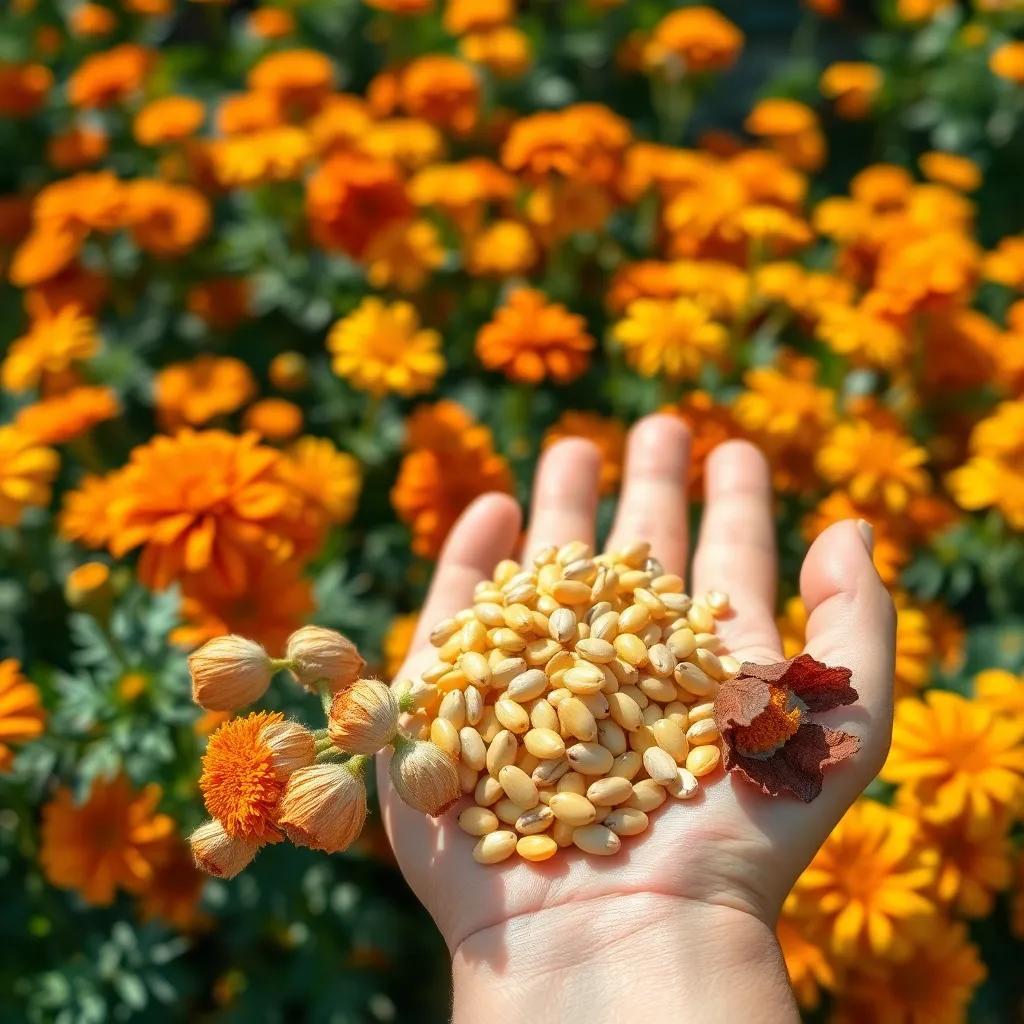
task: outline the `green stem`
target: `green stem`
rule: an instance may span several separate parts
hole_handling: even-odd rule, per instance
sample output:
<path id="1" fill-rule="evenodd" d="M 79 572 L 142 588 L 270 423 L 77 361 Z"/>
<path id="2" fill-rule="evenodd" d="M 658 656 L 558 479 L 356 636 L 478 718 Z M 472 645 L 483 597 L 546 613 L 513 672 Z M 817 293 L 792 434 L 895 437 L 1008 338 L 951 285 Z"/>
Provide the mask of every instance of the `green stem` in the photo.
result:
<path id="1" fill-rule="evenodd" d="M 281 658 L 270 658 L 270 664 L 271 670 L 275 673 L 284 670 L 290 670 L 294 667 L 294 663 L 291 659 Z"/>
<path id="2" fill-rule="evenodd" d="M 316 685 L 316 690 L 320 697 L 322 708 L 325 715 L 329 716 L 333 699 L 333 695 L 329 683 L 325 680 L 320 680 Z"/>

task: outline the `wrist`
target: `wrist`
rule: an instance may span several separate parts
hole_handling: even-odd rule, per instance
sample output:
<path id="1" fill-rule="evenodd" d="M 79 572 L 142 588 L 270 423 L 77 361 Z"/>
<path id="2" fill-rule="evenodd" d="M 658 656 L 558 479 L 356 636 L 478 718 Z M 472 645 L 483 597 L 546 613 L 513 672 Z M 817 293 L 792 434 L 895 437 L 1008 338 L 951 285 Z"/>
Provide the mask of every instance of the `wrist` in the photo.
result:
<path id="1" fill-rule="evenodd" d="M 490 1024 L 514 1024 L 528 1019 L 533 1024 L 644 1020 L 644 1024 L 753 1018 L 779 1024 L 799 1020 L 772 927 L 747 911 L 651 893 L 616 894 L 540 910 L 481 930 L 463 940 L 453 955 L 454 1024 L 486 1021 Z"/>

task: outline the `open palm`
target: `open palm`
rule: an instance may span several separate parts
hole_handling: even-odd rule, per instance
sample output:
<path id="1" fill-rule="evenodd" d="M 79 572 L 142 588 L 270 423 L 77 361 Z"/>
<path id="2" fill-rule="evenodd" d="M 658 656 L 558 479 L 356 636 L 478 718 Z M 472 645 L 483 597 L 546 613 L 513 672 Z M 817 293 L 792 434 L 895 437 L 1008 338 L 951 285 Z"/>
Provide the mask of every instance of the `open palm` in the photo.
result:
<path id="1" fill-rule="evenodd" d="M 459 830 L 454 812 L 434 821 L 410 809 L 395 797 L 382 764 L 379 783 L 385 823 L 404 875 L 436 921 L 451 950 L 505 922 L 620 895 L 652 893 L 700 904 L 740 909 L 770 923 L 790 886 L 850 803 L 877 772 L 888 748 L 891 727 L 894 620 L 893 605 L 873 566 L 869 549 L 870 532 L 852 520 L 830 526 L 812 545 L 801 571 L 800 590 L 809 615 L 806 651 L 823 662 L 851 667 L 860 702 L 822 716 L 826 725 L 848 729 L 862 738 L 860 753 L 828 775 L 820 798 L 808 805 L 789 799 L 768 799 L 744 781 L 717 773 L 704 779 L 698 798 L 685 802 L 669 801 L 653 814 L 648 832 L 625 841 L 617 856 L 597 859 L 570 848 L 543 864 L 509 860 L 496 867 L 480 867 L 470 856 L 476 840 Z M 741 661 L 773 662 L 783 657 L 775 624 L 776 556 L 769 467 L 758 449 L 743 441 L 727 441 L 710 454 L 705 469 L 705 509 L 692 567 L 688 567 L 687 496 L 690 439 L 686 427 L 674 417 L 658 415 L 639 421 L 630 434 L 622 495 L 607 547 L 615 550 L 634 540 L 647 540 L 667 572 L 689 576 L 691 594 L 720 589 L 730 594 L 733 612 L 717 622 L 724 646 Z M 494 494 L 477 499 L 454 527 L 441 556 L 412 650 L 399 676 L 414 678 L 436 659 L 426 640 L 433 623 L 472 603 L 473 589 L 502 558 L 512 557 L 520 538 L 520 509 L 510 497 Z M 523 558 L 545 546 L 575 540 L 594 541 L 600 458 L 594 445 L 569 438 L 546 450 L 538 469 Z"/>

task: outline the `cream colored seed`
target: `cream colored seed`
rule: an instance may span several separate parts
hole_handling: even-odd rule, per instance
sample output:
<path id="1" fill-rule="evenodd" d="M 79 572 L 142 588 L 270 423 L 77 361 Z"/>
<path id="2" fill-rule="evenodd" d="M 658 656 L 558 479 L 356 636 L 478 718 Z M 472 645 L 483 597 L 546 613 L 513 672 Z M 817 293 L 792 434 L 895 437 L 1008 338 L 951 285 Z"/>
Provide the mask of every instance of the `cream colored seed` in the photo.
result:
<path id="1" fill-rule="evenodd" d="M 464 692 L 460 690 L 453 690 L 444 695 L 438 709 L 438 716 L 450 722 L 457 729 L 461 729 L 466 721 L 466 702 Z"/>
<path id="2" fill-rule="evenodd" d="M 520 571 L 520 564 L 511 559 L 502 559 L 495 568 L 494 575 L 495 582 L 499 585 L 503 585 L 516 574 Z"/>
<path id="3" fill-rule="evenodd" d="M 569 792 L 581 795 L 585 794 L 588 783 L 587 777 L 570 770 L 557 782 L 556 789 L 559 792 Z"/>
<path id="4" fill-rule="evenodd" d="M 471 806 L 464 809 L 460 814 L 458 818 L 459 827 L 469 835 L 482 836 L 497 830 L 499 825 L 498 817 L 491 811 L 483 807 Z"/>
<path id="5" fill-rule="evenodd" d="M 561 564 L 566 565 L 584 558 L 590 558 L 592 554 L 592 549 L 590 545 L 583 541 L 575 540 L 563 544 L 558 550 L 557 555 L 557 559 Z"/>
<path id="6" fill-rule="evenodd" d="M 613 610 L 609 610 L 594 620 L 591 624 L 591 638 L 612 642 L 619 632 L 619 614 Z"/>
<path id="7" fill-rule="evenodd" d="M 643 587 L 637 587 L 634 592 L 634 599 L 636 603 L 645 607 L 649 612 L 652 619 L 661 619 L 665 617 L 667 609 L 655 593 Z"/>
<path id="8" fill-rule="evenodd" d="M 510 680 L 505 692 L 505 698 L 521 703 L 532 700 L 544 694 L 547 689 L 549 680 L 544 671 L 533 667 Z"/>
<path id="9" fill-rule="evenodd" d="M 477 730 L 471 726 L 464 726 L 458 733 L 462 761 L 470 768 L 476 771 L 482 771 L 486 766 L 487 747 Z"/>
<path id="10" fill-rule="evenodd" d="M 479 772 L 466 764 L 461 760 L 456 763 L 456 770 L 460 789 L 462 793 L 467 795 L 473 792 L 479 776 Z"/>
<path id="11" fill-rule="evenodd" d="M 597 816 L 597 812 L 594 806 L 583 794 L 568 790 L 564 790 L 556 793 L 551 799 L 548 805 L 554 815 L 558 820 L 575 827 L 585 826 L 595 821 Z"/>
<path id="12" fill-rule="evenodd" d="M 492 805 L 504 797 L 504 791 L 496 779 L 490 775 L 485 775 L 478 779 L 474 792 L 474 800 L 476 804 L 487 807 Z"/>
<path id="13" fill-rule="evenodd" d="M 689 743 L 696 746 L 716 742 L 720 735 L 717 724 L 713 718 L 703 718 L 690 725 L 686 732 L 686 738 Z"/>
<path id="14" fill-rule="evenodd" d="M 533 564 L 539 568 L 550 563 L 555 561 L 558 553 L 558 547 L 555 545 L 545 545 L 533 556 Z"/>
<path id="15" fill-rule="evenodd" d="M 660 595 L 666 593 L 677 594 L 681 594 L 683 590 L 684 584 L 682 577 L 674 574 L 662 574 L 652 580 L 650 589 L 655 593 Z"/>
<path id="16" fill-rule="evenodd" d="M 618 588 L 621 593 L 625 593 L 634 592 L 638 589 L 646 589 L 653 577 L 651 573 L 645 570 L 639 569 L 628 569 L 619 573 L 619 583 Z"/>
<path id="17" fill-rule="evenodd" d="M 598 742 L 614 756 L 620 755 L 628 749 L 628 738 L 626 732 L 616 723 L 610 719 L 603 719 L 598 724 Z"/>
<path id="18" fill-rule="evenodd" d="M 575 614 L 570 608 L 559 608 L 550 615 L 548 622 L 548 627 L 551 638 L 561 644 L 568 642 L 576 636 L 578 622 Z"/>
<path id="19" fill-rule="evenodd" d="M 439 647 L 446 643 L 454 634 L 459 629 L 459 625 L 454 618 L 448 618 L 442 620 L 434 626 L 429 636 L 430 642 L 433 646 Z"/>
<path id="20" fill-rule="evenodd" d="M 441 660 L 435 663 L 426 670 L 421 673 L 421 677 L 424 682 L 430 684 L 436 684 L 441 678 L 452 670 L 453 663 Z"/>
<path id="21" fill-rule="evenodd" d="M 535 667 L 545 666 L 555 656 L 562 651 L 558 642 L 550 638 L 546 637 L 531 642 L 525 647 L 524 656 L 528 664 Z"/>
<path id="22" fill-rule="evenodd" d="M 651 779 L 666 787 L 676 779 L 677 765 L 671 754 L 657 746 L 650 746 L 643 752 L 643 759 L 644 767 Z"/>
<path id="23" fill-rule="evenodd" d="M 460 669 L 453 669 L 438 680 L 436 685 L 439 692 L 443 694 L 448 692 L 453 689 L 462 689 L 469 685 L 469 680 Z"/>
<path id="24" fill-rule="evenodd" d="M 676 662 L 676 658 L 665 643 L 657 643 L 648 648 L 648 662 L 652 672 L 656 675 L 664 677 L 670 675 L 674 669 Z"/>
<path id="25" fill-rule="evenodd" d="M 633 784 L 633 797 L 627 804 L 627 806 L 649 813 L 664 803 L 667 798 L 666 789 L 652 779 L 644 779 Z"/>
<path id="26" fill-rule="evenodd" d="M 541 759 L 531 774 L 531 778 L 537 786 L 544 787 L 556 784 L 569 770 L 569 762 L 564 756 L 556 759 Z"/>
<path id="27" fill-rule="evenodd" d="M 572 846 L 572 835 L 574 831 L 574 827 L 564 822 L 559 821 L 556 819 L 553 824 L 550 831 L 551 836 L 554 840 L 559 848 L 562 849 Z"/>
<path id="28" fill-rule="evenodd" d="M 643 629 L 649 624 L 651 616 L 650 611 L 645 605 L 637 603 L 629 606 L 619 614 L 618 625 L 618 631 L 622 633 L 636 633 Z"/>
<path id="29" fill-rule="evenodd" d="M 475 725 L 479 723 L 484 710 L 484 702 L 480 690 L 475 686 L 471 684 L 463 691 L 466 710 L 466 722 L 470 725 Z"/>
<path id="30" fill-rule="evenodd" d="M 474 606 L 475 616 L 488 628 L 498 627 L 504 624 L 504 608 L 502 604 L 491 601 L 483 601 Z"/>
<path id="31" fill-rule="evenodd" d="M 650 703 L 642 712 L 644 724 L 648 726 L 652 726 L 656 722 L 661 720 L 663 716 L 662 707 L 658 704 L 654 703 Z"/>
<path id="32" fill-rule="evenodd" d="M 727 678 L 731 678 L 739 673 L 741 669 L 741 664 L 737 658 L 729 654 L 722 654 L 719 658 L 721 667 Z"/>
<path id="33" fill-rule="evenodd" d="M 566 688 L 563 687 L 553 688 L 547 695 L 545 699 L 557 710 L 563 701 L 574 695 Z"/>
<path id="34" fill-rule="evenodd" d="M 683 731 L 687 727 L 689 720 L 689 713 L 687 705 L 678 700 L 673 700 L 666 705 L 664 709 L 664 717 L 676 723 Z"/>
<path id="35" fill-rule="evenodd" d="M 486 706 L 479 722 L 476 727 L 485 743 L 490 744 L 498 733 L 502 731 L 502 728 L 496 717 L 493 706 Z"/>
<path id="36" fill-rule="evenodd" d="M 437 718 L 431 723 L 430 732 L 431 741 L 437 746 L 454 758 L 460 758 L 461 749 L 458 731 L 451 722 L 443 718 Z"/>
<path id="37" fill-rule="evenodd" d="M 613 755 L 598 743 L 579 742 L 569 747 L 565 753 L 572 768 L 581 774 L 591 776 L 598 776 L 607 774 L 613 763 Z"/>
<path id="38" fill-rule="evenodd" d="M 490 684 L 492 673 L 488 660 L 482 653 L 475 651 L 470 651 L 460 655 L 458 666 L 471 684 L 486 689 Z"/>
<path id="39" fill-rule="evenodd" d="M 596 666 L 585 662 L 581 662 L 565 672 L 562 681 L 565 687 L 577 695 L 594 694 L 600 691 L 605 683 L 604 673 Z"/>
<path id="40" fill-rule="evenodd" d="M 564 579 L 582 582 L 588 585 L 592 583 L 597 576 L 598 568 L 596 564 L 590 559 L 579 559 L 566 565 L 564 571 Z"/>
<path id="41" fill-rule="evenodd" d="M 696 795 L 699 788 L 698 778 L 688 769 L 682 767 L 678 769 L 676 781 L 665 787 L 668 793 L 677 799 L 684 800 L 689 799 Z"/>
<path id="42" fill-rule="evenodd" d="M 550 592 L 553 585 L 563 579 L 562 568 L 557 565 L 552 563 L 541 568 L 537 575 L 537 587 L 539 591 L 545 591 Z"/>
<path id="43" fill-rule="evenodd" d="M 714 702 L 706 702 L 694 705 L 688 710 L 688 722 L 690 725 L 702 720 L 713 718 L 715 707 Z"/>
<path id="44" fill-rule="evenodd" d="M 560 724 L 556 710 L 544 699 L 536 699 L 530 707 L 530 720 L 533 728 L 550 730 L 556 733 L 560 732 Z"/>
<path id="45" fill-rule="evenodd" d="M 586 795 L 588 800 L 595 805 L 615 806 L 631 799 L 633 792 L 631 783 L 625 778 L 611 776 L 594 781 L 588 788 Z"/>
<path id="46" fill-rule="evenodd" d="M 544 670 L 549 678 L 572 667 L 576 664 L 576 659 L 570 651 L 564 650 L 560 650 L 544 665 Z"/>
<path id="47" fill-rule="evenodd" d="M 530 727 L 530 720 L 528 712 L 516 702 L 503 697 L 497 700 L 494 706 L 496 715 L 501 725 L 509 731 L 518 735 L 524 734 Z"/>
<path id="48" fill-rule="evenodd" d="M 712 679 L 699 667 L 689 662 L 679 662 L 674 671 L 675 682 L 682 688 L 698 697 L 704 697 L 713 696 L 717 690 L 717 683 Z"/>
<path id="49" fill-rule="evenodd" d="M 577 697 L 571 696 L 559 702 L 557 709 L 558 719 L 562 729 L 570 735 L 580 740 L 589 742 L 597 738 L 597 724 L 593 715 L 584 703 Z"/>
<path id="50" fill-rule="evenodd" d="M 616 678 L 621 686 L 635 685 L 639 677 L 638 669 L 634 666 L 628 664 L 619 658 L 605 666 Z"/>
<path id="51" fill-rule="evenodd" d="M 616 648 L 606 640 L 588 638 L 578 642 L 575 647 L 576 653 L 582 658 L 589 662 L 599 665 L 607 664 L 616 658 Z"/>
<path id="52" fill-rule="evenodd" d="M 519 817 L 515 823 L 516 831 L 524 835 L 532 835 L 541 833 L 548 829 L 554 820 L 554 816 L 549 807 L 543 804 L 539 804 Z"/>
<path id="53" fill-rule="evenodd" d="M 591 605 L 584 615 L 583 620 L 591 625 L 593 633 L 593 626 L 601 617 L 614 610 L 609 601 L 600 601 Z"/>
<path id="54" fill-rule="evenodd" d="M 489 773 L 496 777 L 503 766 L 514 764 L 518 748 L 518 743 L 514 735 L 509 730 L 502 730 L 495 735 L 488 748 L 486 760 L 486 766 Z"/>
<path id="55" fill-rule="evenodd" d="M 598 693 L 581 695 L 579 698 L 598 722 L 609 716 L 609 708 L 607 696 L 599 691 Z"/>
<path id="56" fill-rule="evenodd" d="M 667 638 L 666 645 L 677 660 L 681 661 L 690 657 L 696 648 L 696 639 L 692 630 L 687 627 L 676 630 Z"/>
<path id="57" fill-rule="evenodd" d="M 578 848 L 587 853 L 599 856 L 608 856 L 616 854 L 621 849 L 621 840 L 613 831 L 601 824 L 591 824 L 576 829 L 573 834 L 573 842 Z"/>
<path id="58" fill-rule="evenodd" d="M 492 807 L 493 812 L 503 824 L 514 826 L 515 823 L 527 808 L 520 807 L 507 797 L 501 797 Z"/>
<path id="59" fill-rule="evenodd" d="M 651 747 L 657 747 L 657 743 L 653 733 L 649 726 L 645 725 L 629 735 L 629 743 L 631 749 L 642 755 Z"/>
<path id="60" fill-rule="evenodd" d="M 612 720 L 627 732 L 632 732 L 644 725 L 642 710 L 633 698 L 621 691 L 608 695 L 608 702 Z"/>
<path id="61" fill-rule="evenodd" d="M 664 678 L 656 676 L 648 675 L 640 678 L 638 685 L 643 694 L 652 701 L 662 704 L 669 703 L 677 697 L 677 688 L 673 678 Z"/>
<path id="62" fill-rule="evenodd" d="M 714 617 L 709 608 L 705 605 L 700 603 L 694 602 L 686 613 L 688 622 L 694 633 L 698 633 L 711 632 L 714 628 Z"/>
<path id="63" fill-rule="evenodd" d="M 643 767 L 642 756 L 635 751 L 628 750 L 614 757 L 613 765 L 609 776 L 621 777 L 631 782 Z"/>
<path id="64" fill-rule="evenodd" d="M 712 772 L 718 766 L 721 756 L 718 746 L 713 744 L 706 744 L 698 746 L 691 750 L 687 758 L 685 766 L 688 771 L 699 778 Z"/>
<path id="65" fill-rule="evenodd" d="M 620 632 L 613 644 L 618 657 L 628 664 L 637 667 L 644 665 L 647 660 L 647 648 L 641 639 L 633 633 Z"/>
<path id="66" fill-rule="evenodd" d="M 561 603 L 567 605 L 580 605 L 590 600 L 591 588 L 588 584 L 578 580 L 564 580 L 556 580 L 550 587 L 551 596 Z"/>
<path id="67" fill-rule="evenodd" d="M 692 600 L 690 596 L 684 593 L 662 593 L 659 596 L 665 606 L 667 611 L 670 615 L 685 616 L 692 605 Z"/>
<path id="68" fill-rule="evenodd" d="M 726 673 L 724 673 L 718 656 L 712 652 L 698 647 L 694 652 L 693 659 L 701 670 L 712 679 L 721 681 L 726 677 Z"/>
<path id="69" fill-rule="evenodd" d="M 565 744 L 558 732 L 550 729 L 534 728 L 527 732 L 523 741 L 526 748 L 533 755 L 543 760 L 558 759 L 565 755 Z"/>
<path id="70" fill-rule="evenodd" d="M 526 639 L 517 632 L 509 628 L 499 628 L 491 631 L 489 637 L 491 644 L 503 650 L 517 653 L 525 650 L 527 643 Z"/>
<path id="71" fill-rule="evenodd" d="M 539 759 L 521 746 L 518 751 L 515 766 L 521 769 L 524 773 L 532 778 L 533 773 L 540 763 Z"/>
<path id="72" fill-rule="evenodd" d="M 689 745 L 687 736 L 678 724 L 670 719 L 664 718 L 650 725 L 651 730 L 659 746 L 670 754 L 677 763 L 683 763 L 689 751 Z"/>
<path id="73" fill-rule="evenodd" d="M 703 600 L 711 612 L 716 616 L 722 615 L 730 609 L 730 599 L 727 593 L 719 591 L 710 591 L 704 596 Z"/>
<path id="74" fill-rule="evenodd" d="M 528 774 L 521 768 L 515 765 L 505 765 L 498 773 L 498 780 L 509 799 L 525 810 L 535 807 L 539 798 L 537 787 Z"/>
<path id="75" fill-rule="evenodd" d="M 518 840 L 516 851 L 523 859 L 533 862 L 541 862 L 551 858 L 558 850 L 557 843 L 548 835 L 527 835 Z"/>
<path id="76" fill-rule="evenodd" d="M 485 626 L 474 617 L 464 625 L 461 631 L 460 640 L 463 651 L 468 652 L 472 651 L 481 652 L 486 649 L 487 631 Z"/>
<path id="77" fill-rule="evenodd" d="M 636 808 L 624 807 L 619 807 L 607 814 L 601 823 L 619 837 L 639 835 L 647 829 L 649 824 L 649 819 L 646 813 Z"/>
<path id="78" fill-rule="evenodd" d="M 514 587 L 508 587 L 504 593 L 506 605 L 519 604 L 528 606 L 536 602 L 538 596 L 536 586 L 532 581 L 528 581 Z"/>
<path id="79" fill-rule="evenodd" d="M 482 864 L 496 864 L 508 858 L 516 850 L 518 837 L 514 831 L 501 830 L 492 832 L 481 837 L 473 849 L 473 857 L 476 862 Z"/>
<path id="80" fill-rule="evenodd" d="M 511 680 L 529 668 L 524 659 L 518 657 L 510 657 L 500 650 L 496 650 L 491 653 L 497 656 L 492 666 L 491 683 L 492 688 L 501 689 L 506 687 Z"/>
<path id="81" fill-rule="evenodd" d="M 695 647 L 716 653 L 722 649 L 722 642 L 720 637 L 713 633 L 700 633 L 695 635 Z"/>

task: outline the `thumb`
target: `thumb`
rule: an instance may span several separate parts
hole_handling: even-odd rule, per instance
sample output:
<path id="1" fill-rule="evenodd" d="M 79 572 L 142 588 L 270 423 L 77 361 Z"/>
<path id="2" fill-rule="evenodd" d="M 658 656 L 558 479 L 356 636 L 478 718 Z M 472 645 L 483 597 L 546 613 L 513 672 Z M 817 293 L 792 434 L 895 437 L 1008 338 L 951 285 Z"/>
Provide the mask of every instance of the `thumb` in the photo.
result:
<path id="1" fill-rule="evenodd" d="M 892 600 L 872 562 L 873 532 L 867 521 L 846 520 L 832 525 L 816 538 L 805 559 L 800 578 L 801 595 L 808 614 L 805 651 L 824 664 L 852 669 L 852 684 L 860 697 L 855 705 L 837 709 L 821 717 L 826 724 L 855 733 L 861 740 L 861 748 L 830 788 L 835 801 L 851 802 L 878 772 L 888 752 L 892 729 L 895 644 L 895 612 Z"/>

